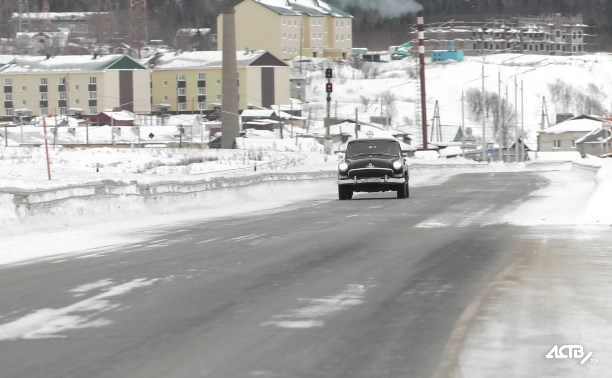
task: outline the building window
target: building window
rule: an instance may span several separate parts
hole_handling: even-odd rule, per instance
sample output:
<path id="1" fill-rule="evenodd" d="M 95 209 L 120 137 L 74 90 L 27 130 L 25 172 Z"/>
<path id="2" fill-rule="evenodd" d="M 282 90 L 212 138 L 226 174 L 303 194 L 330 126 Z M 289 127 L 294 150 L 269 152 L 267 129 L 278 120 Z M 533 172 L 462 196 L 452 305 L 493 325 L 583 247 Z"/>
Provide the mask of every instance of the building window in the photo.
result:
<path id="1" fill-rule="evenodd" d="M 177 91 L 177 95 L 180 96 L 185 96 L 186 94 L 186 88 L 178 88 Z"/>
<path id="2" fill-rule="evenodd" d="M 553 140 L 553 148 L 561 148 L 561 140 Z"/>
<path id="3" fill-rule="evenodd" d="M 89 109 L 89 114 L 94 115 L 92 114 L 97 114 L 97 107 L 93 106 L 90 106 Z"/>
<path id="4" fill-rule="evenodd" d="M 94 77 L 89 77 L 89 84 L 95 84 L 97 83 L 97 79 L 94 75 Z"/>
<path id="5" fill-rule="evenodd" d="M 177 81 L 186 81 L 186 75 L 184 74 L 178 74 L 177 77 Z"/>
<path id="6" fill-rule="evenodd" d="M 221 100 L 222 98 L 222 97 L 220 94 L 216 96 L 217 101 L 218 100 Z"/>
<path id="7" fill-rule="evenodd" d="M 62 100 L 66 100 L 67 97 L 66 92 L 59 92 L 59 99 Z"/>
<path id="8" fill-rule="evenodd" d="M 61 85 L 65 85 L 66 83 L 66 77 L 59 77 L 58 80 L 58 84 Z"/>
<path id="9" fill-rule="evenodd" d="M 12 108 L 6 108 L 5 111 L 5 116 L 12 116 L 14 115 L 13 110 Z"/>
<path id="10" fill-rule="evenodd" d="M 80 89 L 80 85 L 76 84 L 78 85 L 75 85 L 75 90 L 79 90 Z"/>
<path id="11" fill-rule="evenodd" d="M 80 100 L 78 99 L 76 99 L 75 102 L 76 104 L 80 104 Z"/>
<path id="12" fill-rule="evenodd" d="M 178 110 L 181 111 L 185 111 L 187 109 L 186 104 L 185 102 L 179 102 L 178 105 Z"/>
<path id="13" fill-rule="evenodd" d="M 47 85 L 48 82 L 47 78 L 40 78 L 40 85 Z"/>
<path id="14" fill-rule="evenodd" d="M 4 81 L 4 85 L 7 86 L 12 86 L 12 78 L 5 78 Z"/>
<path id="15" fill-rule="evenodd" d="M 205 102 L 198 102 L 198 110 L 205 110 L 206 108 L 206 106 Z"/>
<path id="16" fill-rule="evenodd" d="M 576 148 L 576 141 L 574 140 L 571 141 L 571 146 L 572 148 Z"/>
<path id="17" fill-rule="evenodd" d="M 163 96 L 163 101 L 166 102 L 168 101 L 168 96 Z"/>
<path id="18" fill-rule="evenodd" d="M 168 81 L 166 80 L 163 81 L 163 86 L 168 86 Z"/>
<path id="19" fill-rule="evenodd" d="M 40 100 L 42 101 L 46 101 L 48 99 L 47 92 L 41 92 L 40 95 Z"/>
<path id="20" fill-rule="evenodd" d="M 95 91 L 90 91 L 89 94 L 89 99 L 92 100 L 96 100 L 97 98 L 97 92 Z"/>
<path id="21" fill-rule="evenodd" d="M 199 73 L 198 74 L 198 80 L 206 80 L 206 76 L 205 73 L 201 72 Z"/>
<path id="22" fill-rule="evenodd" d="M 206 95 L 206 87 L 198 87 L 198 95 Z"/>
<path id="23" fill-rule="evenodd" d="M 59 110 L 60 115 L 67 115 L 67 108 L 65 107 L 60 107 Z"/>
<path id="24" fill-rule="evenodd" d="M 41 115 L 48 115 L 48 108 L 46 107 L 41 107 L 40 109 Z"/>
<path id="25" fill-rule="evenodd" d="M 221 85 L 221 80 L 219 79 L 217 79 L 216 82 L 217 85 Z"/>
<path id="26" fill-rule="evenodd" d="M 12 101 L 12 93 L 5 93 L 5 101 Z"/>
<path id="27" fill-rule="evenodd" d="M 27 86 L 22 86 L 22 91 L 25 91 L 23 92 L 27 91 Z"/>

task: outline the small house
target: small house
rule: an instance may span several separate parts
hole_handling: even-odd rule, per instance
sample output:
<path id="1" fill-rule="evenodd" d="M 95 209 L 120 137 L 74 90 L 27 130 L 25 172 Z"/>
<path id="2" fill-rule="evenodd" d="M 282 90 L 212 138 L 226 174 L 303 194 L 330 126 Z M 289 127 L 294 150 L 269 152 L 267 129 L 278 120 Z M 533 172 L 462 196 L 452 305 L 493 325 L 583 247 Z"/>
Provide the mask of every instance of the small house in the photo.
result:
<path id="1" fill-rule="evenodd" d="M 582 139 L 586 135 L 602 127 L 603 119 L 599 117 L 586 115 L 581 115 L 569 119 L 548 128 L 539 131 L 538 136 L 538 151 L 577 151 L 577 141 Z"/>

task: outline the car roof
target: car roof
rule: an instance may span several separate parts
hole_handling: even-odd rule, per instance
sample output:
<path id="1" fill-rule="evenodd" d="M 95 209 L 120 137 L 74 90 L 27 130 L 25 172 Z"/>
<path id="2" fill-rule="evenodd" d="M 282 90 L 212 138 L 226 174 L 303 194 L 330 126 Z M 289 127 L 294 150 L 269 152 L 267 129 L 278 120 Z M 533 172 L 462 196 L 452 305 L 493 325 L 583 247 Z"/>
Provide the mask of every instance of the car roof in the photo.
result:
<path id="1" fill-rule="evenodd" d="M 382 141 L 391 142 L 399 142 L 397 139 L 384 137 L 379 137 L 377 138 L 363 138 L 353 139 L 348 142 L 349 143 L 372 142 L 378 142 Z"/>

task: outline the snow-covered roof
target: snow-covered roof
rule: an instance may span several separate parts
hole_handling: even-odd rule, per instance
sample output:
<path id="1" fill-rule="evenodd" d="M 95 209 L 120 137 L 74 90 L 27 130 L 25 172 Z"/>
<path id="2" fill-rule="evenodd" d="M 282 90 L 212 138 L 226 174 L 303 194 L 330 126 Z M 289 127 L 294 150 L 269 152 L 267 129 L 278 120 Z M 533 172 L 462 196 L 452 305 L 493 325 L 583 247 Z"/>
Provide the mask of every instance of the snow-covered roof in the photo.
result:
<path id="1" fill-rule="evenodd" d="M 266 109 L 245 109 L 241 114 L 242 117 L 270 117 L 275 114 L 274 110 Z"/>
<path id="2" fill-rule="evenodd" d="M 305 14 L 311 16 L 324 16 L 328 15 L 333 17 L 352 18 L 353 16 L 336 7 L 319 0 L 294 0 L 290 1 L 282 0 L 255 0 L 257 2 L 281 15 L 293 15 L 297 16 Z"/>
<path id="3" fill-rule="evenodd" d="M 22 73 L 45 72 L 51 72 L 55 71 L 62 72 L 90 72 L 103 71 L 115 63 L 122 59 L 132 59 L 125 55 L 119 54 L 112 54 L 110 55 L 78 55 L 42 56 L 20 56 L 13 59 L 1 69 L 0 73 Z"/>
<path id="4" fill-rule="evenodd" d="M 550 134 L 559 134 L 567 132 L 582 132 L 589 133 L 594 130 L 602 127 L 602 121 L 591 117 L 575 117 L 570 119 L 557 124 L 557 125 L 539 131 L 539 133 Z"/>
<path id="5" fill-rule="evenodd" d="M 184 68 L 221 68 L 223 59 L 223 51 L 192 51 L 179 53 L 174 52 L 164 53 L 151 58 L 149 61 L 156 70 Z M 241 68 L 247 67 L 265 54 L 273 55 L 267 51 L 259 50 L 244 50 L 236 52 L 237 66 Z M 282 60 L 278 59 L 278 65 L 287 65 Z"/>
<path id="6" fill-rule="evenodd" d="M 107 12 L 31 12 L 29 13 L 12 13 L 12 19 L 31 20 L 39 20 L 46 21 L 44 20 L 59 21 L 86 21 L 96 16 L 105 15 L 111 14 Z"/>
<path id="7" fill-rule="evenodd" d="M 118 121 L 134 121 L 135 119 L 134 114 L 130 112 L 126 111 L 112 112 L 114 111 L 106 111 L 102 113 L 108 116 L 108 117 Z"/>
<path id="8" fill-rule="evenodd" d="M 177 115 L 171 115 L 166 122 L 166 125 L 171 126 L 175 126 L 192 125 L 200 123 L 200 115 L 196 114 L 181 114 Z"/>

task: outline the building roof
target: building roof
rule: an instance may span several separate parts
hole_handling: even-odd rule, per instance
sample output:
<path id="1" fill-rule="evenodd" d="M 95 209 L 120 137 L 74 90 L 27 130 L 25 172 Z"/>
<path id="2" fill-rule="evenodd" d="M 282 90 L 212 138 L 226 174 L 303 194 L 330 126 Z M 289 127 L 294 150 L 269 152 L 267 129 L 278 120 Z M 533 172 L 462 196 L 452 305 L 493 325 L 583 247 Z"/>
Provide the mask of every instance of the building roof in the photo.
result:
<path id="1" fill-rule="evenodd" d="M 44 21 L 48 20 L 55 21 L 86 21 L 96 16 L 109 15 L 111 14 L 108 12 L 32 12 L 28 13 L 13 13 L 11 17 L 14 20 L 35 20 Z"/>
<path id="2" fill-rule="evenodd" d="M 109 69 L 146 69 L 141 65 L 128 56 L 119 54 L 111 55 L 68 55 L 45 57 L 47 56 L 22 56 L 16 57 L 0 69 L 0 73 L 18 73 L 57 72 L 88 72 L 103 71 Z"/>
<path id="3" fill-rule="evenodd" d="M 223 59 L 223 51 L 192 51 L 188 52 L 177 53 L 173 52 L 160 54 L 153 57 L 147 61 L 157 70 L 161 70 L 165 69 L 169 70 L 181 68 L 221 68 Z M 237 68 L 242 68 L 254 65 L 289 66 L 285 62 L 266 51 L 243 50 L 236 53 L 237 63 Z M 261 64 L 265 59 L 267 64 Z"/>
<path id="4" fill-rule="evenodd" d="M 283 15 L 291 15 L 295 16 L 304 15 L 318 17 L 328 16 L 344 18 L 352 18 L 353 16 L 342 10 L 323 1 L 315 0 L 255 0 L 256 2 L 277 13 Z"/>
<path id="5" fill-rule="evenodd" d="M 176 36 L 179 37 L 194 37 L 198 35 L 198 33 L 202 36 L 208 35 L 212 29 L 208 28 L 182 28 L 177 31 Z"/>
<path id="6" fill-rule="evenodd" d="M 274 111 L 275 110 L 263 109 L 246 109 L 242 111 L 241 116 L 244 117 L 260 117 L 262 118 L 267 117 L 271 117 L 276 115 Z"/>
<path id="7" fill-rule="evenodd" d="M 589 133 L 594 130 L 602 127 L 602 119 L 597 117 L 589 116 L 578 116 L 569 119 L 558 124 L 545 129 L 539 131 L 539 133 L 550 134 L 559 134 L 567 132 L 580 132 Z"/>

